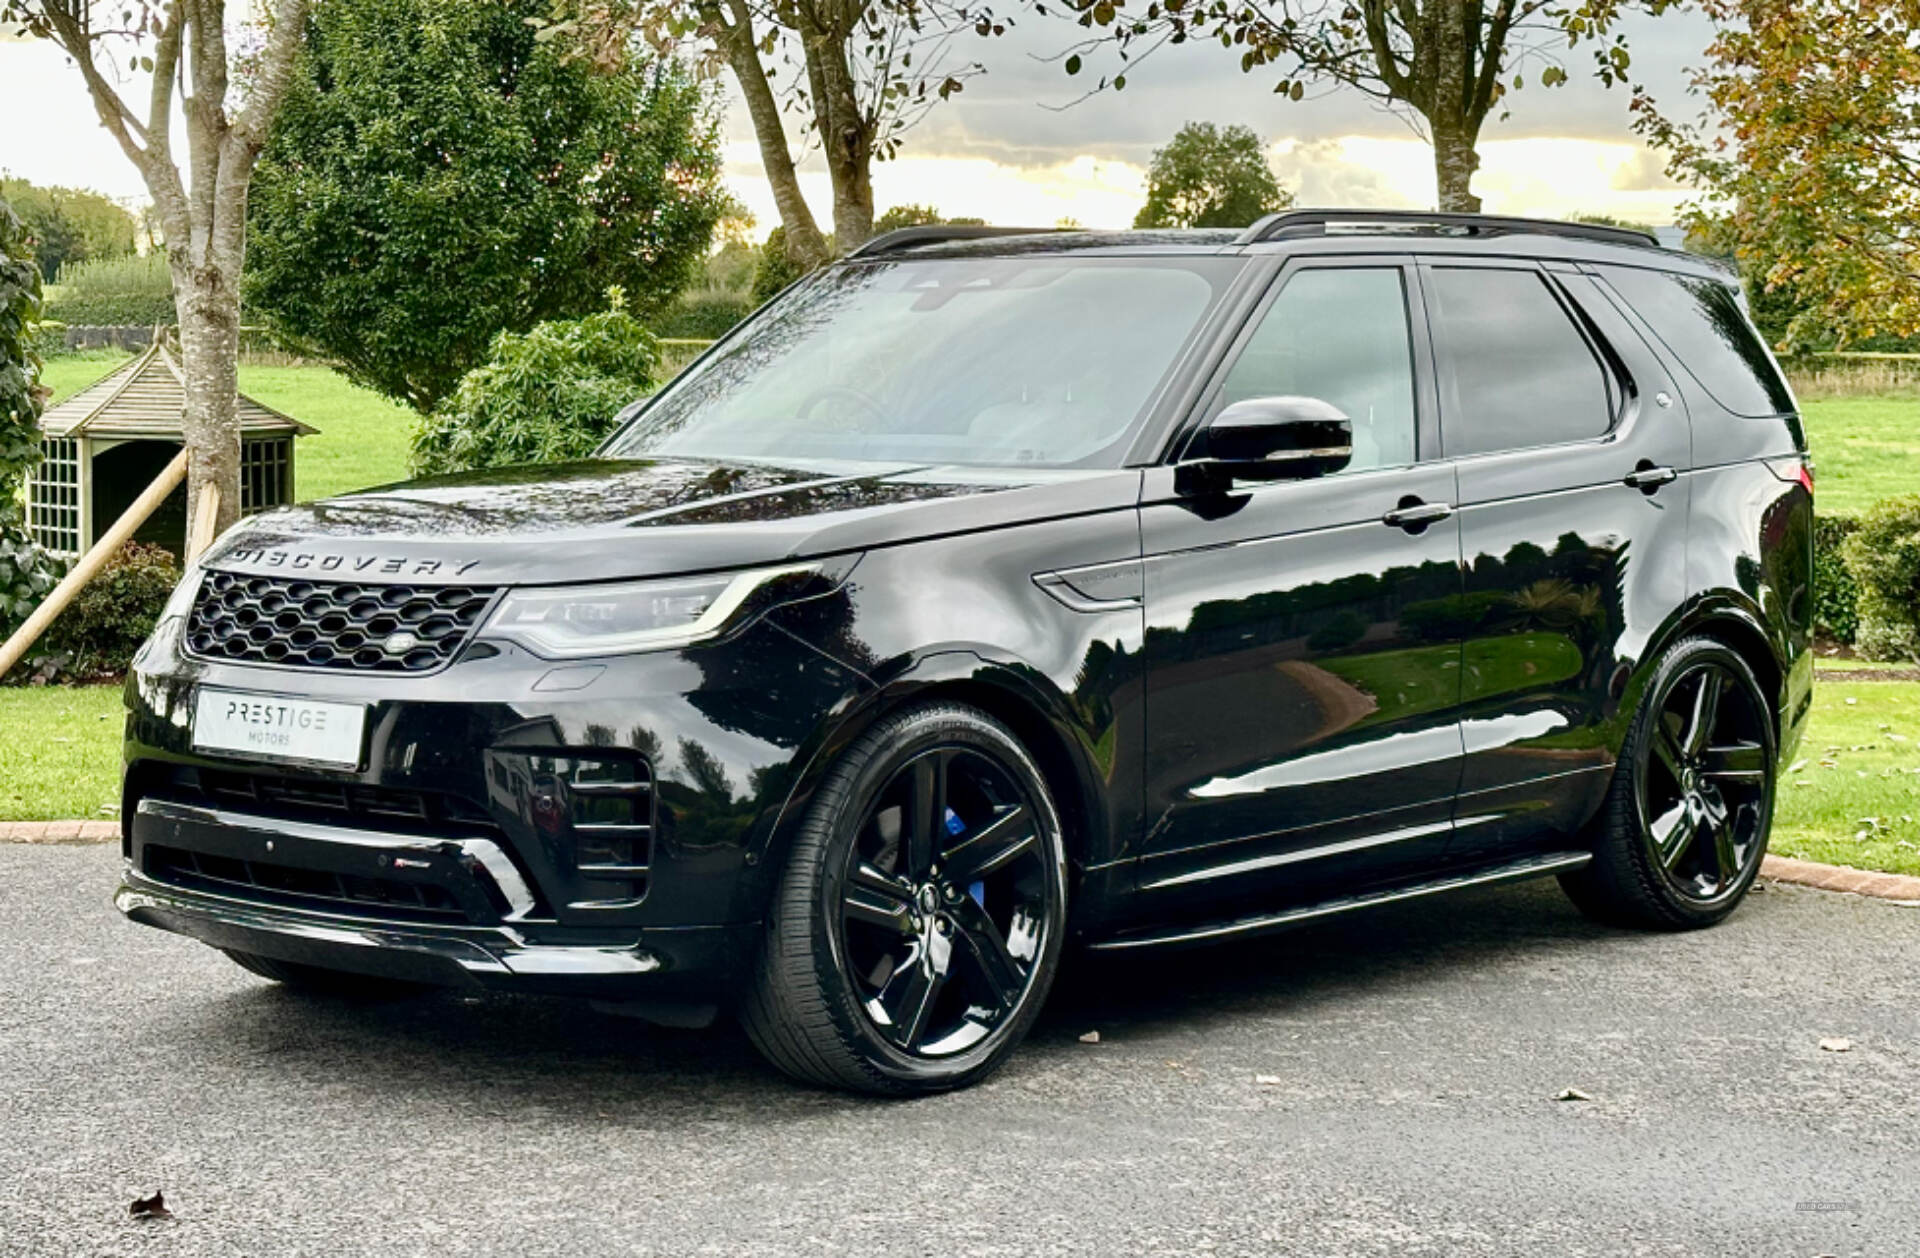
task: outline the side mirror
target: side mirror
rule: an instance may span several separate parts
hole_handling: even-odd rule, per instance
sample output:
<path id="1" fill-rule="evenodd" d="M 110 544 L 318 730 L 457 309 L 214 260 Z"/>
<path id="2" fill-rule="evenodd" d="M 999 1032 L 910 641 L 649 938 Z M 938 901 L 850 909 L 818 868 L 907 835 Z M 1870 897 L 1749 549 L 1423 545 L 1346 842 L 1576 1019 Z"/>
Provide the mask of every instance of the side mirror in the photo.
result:
<path id="1" fill-rule="evenodd" d="M 1344 469 L 1352 459 L 1352 423 L 1339 409 L 1322 400 L 1308 397 L 1278 396 L 1247 399 L 1230 404 L 1198 437 L 1192 458 L 1180 468 L 1188 484 L 1200 491 L 1224 489 L 1235 480 L 1262 481 L 1312 478 Z"/>

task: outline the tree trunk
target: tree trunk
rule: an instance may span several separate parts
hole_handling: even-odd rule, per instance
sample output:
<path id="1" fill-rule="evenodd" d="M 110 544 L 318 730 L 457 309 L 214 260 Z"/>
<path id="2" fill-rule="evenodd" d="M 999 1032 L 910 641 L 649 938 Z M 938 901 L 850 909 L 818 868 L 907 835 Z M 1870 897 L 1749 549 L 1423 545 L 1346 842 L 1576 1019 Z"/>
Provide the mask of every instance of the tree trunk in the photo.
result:
<path id="1" fill-rule="evenodd" d="M 835 249 L 843 255 L 861 246 L 873 236 L 874 204 L 871 173 L 874 126 L 860 106 L 856 85 L 846 57 L 846 44 L 851 35 L 827 29 L 806 32 L 803 41 L 817 125 L 834 193 Z"/>
<path id="2" fill-rule="evenodd" d="M 1482 201 L 1471 189 L 1472 178 L 1480 163 L 1474 134 L 1458 123 L 1444 126 L 1436 119 L 1431 125 L 1437 192 L 1437 208 L 1444 212 L 1479 213 Z"/>
<path id="3" fill-rule="evenodd" d="M 237 287 L 219 266 L 193 267 L 183 260 L 173 265 L 176 313 L 179 325 L 186 404 L 182 427 L 192 458 L 188 479 L 187 520 L 197 520 L 201 497 L 210 489 L 217 491 L 216 535 L 239 519 L 241 438 L 236 409 L 238 348 L 241 322 Z"/>
<path id="4" fill-rule="evenodd" d="M 742 0 L 731 0 L 720 38 L 726 58 L 745 99 L 759 147 L 763 165 L 783 227 L 788 260 L 807 271 L 826 264 L 832 253 L 801 191 L 777 101 L 766 76 L 751 23 L 751 12 Z"/>

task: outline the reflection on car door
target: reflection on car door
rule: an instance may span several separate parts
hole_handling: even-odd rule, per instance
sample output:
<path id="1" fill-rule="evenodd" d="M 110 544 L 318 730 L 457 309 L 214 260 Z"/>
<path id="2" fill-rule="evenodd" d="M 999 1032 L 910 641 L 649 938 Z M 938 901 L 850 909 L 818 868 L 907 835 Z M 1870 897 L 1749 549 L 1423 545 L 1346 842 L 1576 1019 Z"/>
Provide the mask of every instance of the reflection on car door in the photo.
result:
<path id="1" fill-rule="evenodd" d="M 1588 816 L 1607 784 L 1621 730 L 1624 679 L 1668 611 L 1684 602 L 1689 433 L 1679 394 L 1657 359 L 1586 275 L 1511 262 L 1448 263 L 1422 267 L 1438 370 L 1444 449 L 1457 466 L 1465 578 L 1462 728 L 1465 752 L 1454 855 L 1466 859 L 1529 841 L 1550 842 Z"/>
<path id="2" fill-rule="evenodd" d="M 1458 720 L 1460 633 L 1447 613 L 1462 593 L 1452 468 L 1422 461 L 1421 418 L 1432 406 L 1408 304 L 1416 295 L 1409 267 L 1346 265 L 1296 265 L 1240 339 L 1207 406 L 1208 416 L 1245 397 L 1287 395 L 1321 397 L 1353 419 L 1355 456 L 1351 470 L 1315 480 L 1239 486 L 1228 494 L 1177 496 L 1171 466 L 1149 471 L 1142 515 L 1147 609 L 1147 820 L 1140 882 L 1148 904 L 1176 911 L 1182 900 L 1309 891 L 1330 880 L 1349 882 L 1431 861 L 1444 850 L 1461 757 Z"/>

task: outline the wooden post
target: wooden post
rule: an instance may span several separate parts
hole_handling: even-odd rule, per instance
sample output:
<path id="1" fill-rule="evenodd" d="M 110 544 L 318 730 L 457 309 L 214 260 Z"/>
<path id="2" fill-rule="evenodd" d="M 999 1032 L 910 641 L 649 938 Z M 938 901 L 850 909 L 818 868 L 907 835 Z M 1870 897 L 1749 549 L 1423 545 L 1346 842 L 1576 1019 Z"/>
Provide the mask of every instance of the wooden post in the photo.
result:
<path id="1" fill-rule="evenodd" d="M 0 648 L 0 678 L 8 672 L 106 563 L 185 478 L 190 457 L 184 447 L 147 488 L 94 544 L 60 583 Z"/>
<path id="2" fill-rule="evenodd" d="M 210 484 L 203 487 L 186 539 L 185 550 L 185 562 L 189 567 L 207 547 L 215 540 L 216 526 L 220 504 L 220 490 L 218 485 Z"/>

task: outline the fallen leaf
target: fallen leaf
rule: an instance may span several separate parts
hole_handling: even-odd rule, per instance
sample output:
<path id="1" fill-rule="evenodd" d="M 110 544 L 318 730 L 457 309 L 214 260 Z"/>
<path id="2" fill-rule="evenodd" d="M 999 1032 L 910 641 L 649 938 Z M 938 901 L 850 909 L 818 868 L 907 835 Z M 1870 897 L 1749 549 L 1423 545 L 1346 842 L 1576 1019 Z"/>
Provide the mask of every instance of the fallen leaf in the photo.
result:
<path id="1" fill-rule="evenodd" d="M 174 1217 L 171 1211 L 167 1208 L 162 1191 L 156 1190 L 150 1197 L 137 1199 L 130 1204 L 128 1211 L 131 1217 L 138 1220 L 153 1219 L 170 1219 Z"/>
<path id="2" fill-rule="evenodd" d="M 1099 1031 L 1095 1030 L 1082 1034 L 1079 1038 L 1079 1042 L 1086 1044 L 1097 1044 L 1101 1042 L 1101 1037 Z"/>
<path id="3" fill-rule="evenodd" d="M 1582 1101 L 1591 1101 L 1591 1096 L 1576 1088 L 1568 1088 L 1557 1095 L 1554 1099 L 1561 1102 Z"/>
<path id="4" fill-rule="evenodd" d="M 1825 1051 L 1838 1053 L 1850 1051 L 1853 1045 L 1850 1039 L 1843 1037 L 1827 1037 L 1819 1040 L 1819 1048 Z"/>
<path id="5" fill-rule="evenodd" d="M 1857 705 L 1857 698 L 1849 697 L 1844 700 L 1846 705 L 1851 706 Z"/>
<path id="6" fill-rule="evenodd" d="M 1280 1086 L 1282 1082 L 1281 1077 L 1273 1075 L 1257 1074 L 1254 1081 L 1259 1086 Z"/>
<path id="7" fill-rule="evenodd" d="M 1795 761 L 1790 767 L 1788 773 L 1796 773 L 1805 769 L 1808 763 L 1806 759 L 1802 758 Z"/>

